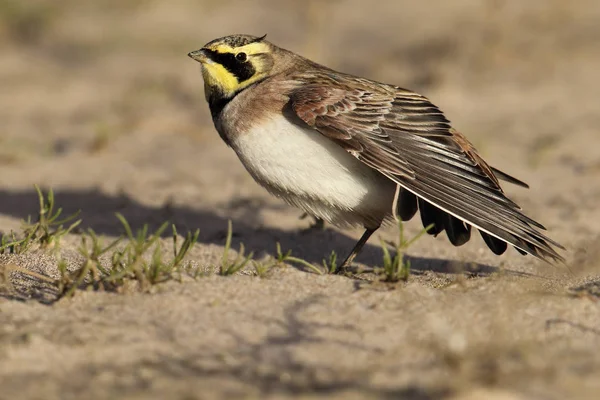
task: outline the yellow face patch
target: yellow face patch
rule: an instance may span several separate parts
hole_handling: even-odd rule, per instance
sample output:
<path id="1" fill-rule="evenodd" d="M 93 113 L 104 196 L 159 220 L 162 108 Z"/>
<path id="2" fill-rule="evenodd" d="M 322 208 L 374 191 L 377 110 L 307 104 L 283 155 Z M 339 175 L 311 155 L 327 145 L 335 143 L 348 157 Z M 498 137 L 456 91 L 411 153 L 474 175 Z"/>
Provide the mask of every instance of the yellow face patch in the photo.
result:
<path id="1" fill-rule="evenodd" d="M 207 102 L 214 87 L 220 88 L 225 96 L 229 96 L 236 92 L 240 89 L 240 84 L 235 76 L 223 66 L 220 64 L 209 61 L 202 64 L 202 71 L 205 87 L 205 95 Z"/>

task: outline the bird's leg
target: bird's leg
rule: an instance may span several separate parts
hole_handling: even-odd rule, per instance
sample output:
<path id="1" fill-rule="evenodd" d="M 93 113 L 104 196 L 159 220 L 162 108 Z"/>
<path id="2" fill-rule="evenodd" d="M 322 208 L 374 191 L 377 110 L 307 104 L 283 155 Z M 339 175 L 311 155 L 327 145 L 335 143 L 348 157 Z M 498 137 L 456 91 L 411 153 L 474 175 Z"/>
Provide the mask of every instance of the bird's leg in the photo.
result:
<path id="1" fill-rule="evenodd" d="M 350 253 L 341 265 L 341 266 L 336 268 L 335 273 L 337 274 L 342 273 L 345 268 L 351 264 L 354 259 L 358 254 L 371 236 L 379 227 L 373 229 L 367 228 L 361 237 L 355 245 Z"/>

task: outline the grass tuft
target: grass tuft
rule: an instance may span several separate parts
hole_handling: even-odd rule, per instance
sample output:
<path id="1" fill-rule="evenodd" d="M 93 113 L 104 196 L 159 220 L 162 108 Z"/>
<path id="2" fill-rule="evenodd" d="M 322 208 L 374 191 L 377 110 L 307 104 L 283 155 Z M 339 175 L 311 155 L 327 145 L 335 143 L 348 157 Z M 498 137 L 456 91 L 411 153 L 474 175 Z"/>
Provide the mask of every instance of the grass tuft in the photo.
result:
<path id="1" fill-rule="evenodd" d="M 81 242 L 78 251 L 85 259 L 82 265 L 72 273 L 68 271 L 66 262 L 61 259 L 58 263 L 58 268 L 60 276 L 57 282 L 58 290 L 61 297 L 68 297 L 73 295 L 76 289 L 82 286 L 87 279 L 88 275 L 92 275 L 88 285 L 103 290 L 108 289 L 105 278 L 110 275 L 111 271 L 104 268 L 101 263 L 100 257 L 106 254 L 120 242 L 121 238 L 117 239 L 105 246 L 92 229 L 88 229 L 88 231 L 82 235 Z"/>
<path id="2" fill-rule="evenodd" d="M 60 256 L 60 240 L 81 224 L 82 219 L 76 219 L 79 212 L 61 219 L 62 208 L 56 207 L 54 194 L 51 188 L 46 195 L 37 185 L 35 187 L 39 202 L 39 210 L 35 223 L 30 216 L 24 221 L 22 233 L 18 235 L 13 232 L 0 238 L 0 254 L 22 254 L 35 248 L 47 249 L 51 247 L 58 260 L 59 278 L 55 280 L 14 265 L 2 266 L 2 281 L 9 281 L 9 275 L 14 272 L 25 274 L 33 278 L 51 282 L 57 287 L 59 298 L 72 296 L 77 289 L 116 290 L 130 282 L 136 282 L 142 290 L 147 290 L 153 285 L 187 275 L 190 271 L 183 266 L 183 261 L 187 253 L 191 250 L 199 235 L 199 230 L 188 232 L 180 245 L 176 227 L 172 224 L 172 235 L 173 257 L 169 260 L 165 260 L 160 242 L 161 236 L 169 225 L 166 221 L 154 233 L 150 232 L 147 224 L 134 233 L 124 215 L 116 214 L 123 227 L 125 234 L 106 245 L 91 228 L 82 233 L 78 252 L 85 260 L 73 271 L 69 270 L 67 264 Z"/>
<path id="3" fill-rule="evenodd" d="M 397 243 L 391 242 L 387 243 L 381 239 L 381 246 L 383 253 L 383 281 L 393 283 L 400 281 L 407 281 L 410 275 L 410 260 L 405 261 L 404 257 L 406 250 L 426 233 L 433 228 L 433 224 L 426 227 L 419 232 L 412 238 L 407 240 L 404 234 L 404 227 L 402 222 L 399 218 L 398 221 L 399 234 Z M 391 245 L 395 250 L 395 255 L 392 257 L 388 249 L 388 245 Z"/>
<path id="4" fill-rule="evenodd" d="M 291 250 L 289 250 L 284 253 L 279 242 L 276 242 L 276 258 L 270 258 L 262 262 L 254 261 L 253 264 L 256 276 L 260 278 L 264 278 L 271 272 L 274 267 L 281 267 L 285 266 L 291 254 Z"/>
<path id="5" fill-rule="evenodd" d="M 291 250 L 286 251 L 285 254 L 282 250 L 281 245 L 278 241 L 276 245 L 277 262 L 280 264 L 285 264 L 288 259 L 291 255 Z"/>
<path id="6" fill-rule="evenodd" d="M 30 250 L 36 245 L 43 249 L 47 248 L 53 243 L 57 249 L 60 240 L 63 236 L 73 231 L 83 220 L 77 219 L 79 211 L 71 215 L 61 219 L 62 212 L 62 208 L 57 208 L 55 202 L 54 194 L 51 188 L 45 196 L 39 186 L 35 185 L 35 189 L 37 193 L 39 202 L 39 210 L 36 222 L 32 222 L 31 215 L 23 223 L 22 233 L 19 237 L 13 232 L 3 236 L 0 240 L 0 254 L 22 254 Z M 66 227 L 65 228 L 65 224 L 70 224 Z"/>
<path id="7" fill-rule="evenodd" d="M 337 262 L 337 253 L 334 251 L 332 251 L 328 259 L 323 259 L 322 263 L 324 268 L 324 271 L 329 274 L 334 274 L 337 270 L 338 267 Z"/>
<path id="8" fill-rule="evenodd" d="M 229 276 L 235 274 L 241 270 L 249 263 L 253 256 L 253 252 L 251 252 L 246 256 L 244 256 L 245 250 L 243 243 L 241 243 L 238 253 L 236 257 L 233 261 L 230 261 L 229 252 L 231 248 L 232 232 L 232 224 L 230 219 L 228 222 L 228 229 L 226 239 L 225 247 L 221 263 L 219 270 L 219 275 L 224 276 Z"/>
<path id="9" fill-rule="evenodd" d="M 91 287 L 97 290 L 116 290 L 130 282 L 136 282 L 142 291 L 146 291 L 154 285 L 175 279 L 181 280 L 181 275 L 188 272 L 183 265 L 183 261 L 186 255 L 193 247 L 199 237 L 199 230 L 187 233 L 182 243 L 178 246 L 178 235 L 175 225 L 172 225 L 172 243 L 173 259 L 165 260 L 160 242 L 161 236 L 168 227 L 168 222 L 163 223 L 155 232 L 150 233 L 147 223 L 134 234 L 130 225 L 123 215 L 117 213 L 116 216 L 124 227 L 125 235 L 104 246 L 94 231 L 90 229 L 83 235 L 79 252 L 85 259 L 81 267 L 72 273 L 68 272 L 65 265 L 59 263 L 59 271 L 61 275 L 59 282 L 59 291 L 63 297 L 72 295 L 77 288 L 84 288 Z M 116 249 L 112 254 L 109 261 L 102 262 L 101 257 L 108 254 L 112 249 Z"/>

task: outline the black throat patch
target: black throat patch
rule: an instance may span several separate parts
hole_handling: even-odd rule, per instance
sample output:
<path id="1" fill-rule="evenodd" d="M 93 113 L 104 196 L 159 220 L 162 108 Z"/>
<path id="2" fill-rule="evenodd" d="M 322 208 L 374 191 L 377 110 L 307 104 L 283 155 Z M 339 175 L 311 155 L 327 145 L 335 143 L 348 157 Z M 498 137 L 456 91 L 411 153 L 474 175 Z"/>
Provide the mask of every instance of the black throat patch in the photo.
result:
<path id="1" fill-rule="evenodd" d="M 213 121 L 216 121 L 220 115 L 221 112 L 228 103 L 234 98 L 237 93 L 230 97 L 226 97 L 221 93 L 214 91 L 211 95 L 208 100 L 210 110 Z"/>

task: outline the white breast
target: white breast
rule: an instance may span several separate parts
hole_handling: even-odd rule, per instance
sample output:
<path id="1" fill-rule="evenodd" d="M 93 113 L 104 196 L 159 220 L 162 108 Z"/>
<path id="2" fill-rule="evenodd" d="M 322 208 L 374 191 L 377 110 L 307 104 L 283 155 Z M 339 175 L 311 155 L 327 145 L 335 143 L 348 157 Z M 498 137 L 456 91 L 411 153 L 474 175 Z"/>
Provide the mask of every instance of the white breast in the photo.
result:
<path id="1" fill-rule="evenodd" d="M 277 116 L 269 121 L 262 121 L 259 126 L 232 139 L 232 146 L 246 168 L 256 181 L 273 194 L 302 209 L 333 224 L 342 225 L 361 225 L 374 228 L 391 213 L 395 184 L 358 160 L 342 148 L 313 129 L 300 127 L 291 123 L 283 116 Z"/>

